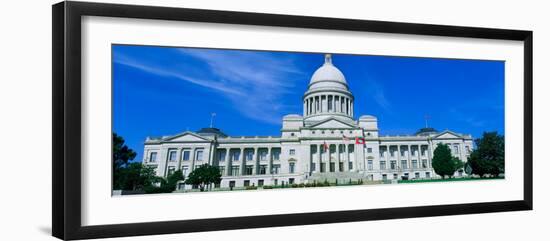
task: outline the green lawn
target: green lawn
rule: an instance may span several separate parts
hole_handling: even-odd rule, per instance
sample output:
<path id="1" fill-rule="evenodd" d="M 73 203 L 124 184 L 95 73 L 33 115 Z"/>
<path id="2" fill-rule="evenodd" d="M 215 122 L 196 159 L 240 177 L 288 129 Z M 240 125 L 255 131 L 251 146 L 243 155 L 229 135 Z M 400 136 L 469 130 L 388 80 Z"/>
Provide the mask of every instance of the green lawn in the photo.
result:
<path id="1" fill-rule="evenodd" d="M 441 179 L 428 179 L 408 180 L 399 180 L 398 183 L 415 183 L 434 182 L 443 182 L 462 181 L 470 181 L 483 180 L 487 180 L 504 179 L 504 177 L 483 178 L 466 177 L 465 178 L 461 178 Z"/>

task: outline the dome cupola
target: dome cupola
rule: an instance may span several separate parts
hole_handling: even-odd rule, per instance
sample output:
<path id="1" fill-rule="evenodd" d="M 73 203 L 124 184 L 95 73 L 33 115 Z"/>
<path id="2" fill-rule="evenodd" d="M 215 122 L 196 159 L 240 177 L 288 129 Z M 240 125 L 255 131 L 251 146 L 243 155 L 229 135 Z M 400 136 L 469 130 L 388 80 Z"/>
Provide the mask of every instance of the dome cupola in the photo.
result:
<path id="1" fill-rule="evenodd" d="M 331 54 L 325 54 L 324 64 L 316 70 L 312 76 L 307 90 L 304 95 L 303 101 L 304 107 L 304 118 L 307 120 L 321 120 L 330 117 L 341 117 L 349 119 L 353 119 L 353 96 L 349 89 L 347 82 L 344 75 L 333 63 Z"/>

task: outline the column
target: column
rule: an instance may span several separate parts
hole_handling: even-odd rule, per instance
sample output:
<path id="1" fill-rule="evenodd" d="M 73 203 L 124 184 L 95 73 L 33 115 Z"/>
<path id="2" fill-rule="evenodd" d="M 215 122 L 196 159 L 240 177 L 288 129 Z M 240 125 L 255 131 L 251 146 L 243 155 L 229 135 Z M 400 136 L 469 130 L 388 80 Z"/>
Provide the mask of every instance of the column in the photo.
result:
<path id="1" fill-rule="evenodd" d="M 272 148 L 268 147 L 268 155 L 267 153 L 268 159 L 267 172 L 265 173 L 270 174 L 272 173 Z"/>
<path id="2" fill-rule="evenodd" d="M 226 154 L 225 158 L 226 166 L 225 174 L 226 176 L 230 176 L 231 174 L 232 164 L 230 156 L 230 148 L 226 148 Z"/>
<path id="3" fill-rule="evenodd" d="M 246 160 L 245 159 L 244 154 L 245 156 L 244 149 L 245 148 L 240 148 L 240 153 L 239 157 L 241 165 L 240 169 L 240 174 L 241 176 L 244 175 L 245 171 Z"/>
<path id="4" fill-rule="evenodd" d="M 350 110 L 350 116 L 353 116 L 354 114 L 353 101 L 350 100 L 350 108 L 351 112 Z"/>
<path id="5" fill-rule="evenodd" d="M 332 112 L 336 112 L 336 96 L 334 95 L 332 95 Z"/>
<path id="6" fill-rule="evenodd" d="M 401 147 L 400 143 L 397 147 L 396 165 L 396 168 L 399 172 L 400 167 L 401 155 Z"/>
<path id="7" fill-rule="evenodd" d="M 423 145 L 418 145 L 418 156 L 417 165 L 419 169 L 421 167 L 422 157 L 422 151 L 421 146 Z"/>
<path id="8" fill-rule="evenodd" d="M 340 164 L 341 160 L 340 155 L 340 144 L 336 144 L 336 151 L 337 155 L 336 159 L 335 170 L 336 172 L 340 172 Z"/>
<path id="9" fill-rule="evenodd" d="M 257 175 L 258 165 L 258 147 L 255 147 L 254 150 L 253 158 L 254 162 L 253 169 L 253 175 Z"/>
<path id="10" fill-rule="evenodd" d="M 349 107 L 349 98 L 346 98 L 346 115 L 349 115 L 350 114 Z"/>
<path id="11" fill-rule="evenodd" d="M 193 171 L 194 170 L 195 160 L 195 148 L 192 148 L 191 151 L 191 163 L 189 169 L 189 173 Z"/>
<path id="12" fill-rule="evenodd" d="M 306 116 L 307 114 L 307 99 L 304 99 L 303 102 L 303 116 Z"/>
<path id="13" fill-rule="evenodd" d="M 344 171 L 348 171 L 350 170 L 349 165 L 349 151 L 348 144 L 344 144 L 343 147 L 344 145 L 344 157 L 345 157 L 343 161 L 344 161 Z"/>
<path id="14" fill-rule="evenodd" d="M 317 146 L 317 150 L 318 156 L 317 160 L 318 172 L 321 173 L 322 171 L 321 167 L 322 161 L 322 144 L 318 145 Z"/>
<path id="15" fill-rule="evenodd" d="M 412 153 L 411 155 L 412 150 L 411 149 L 411 145 L 408 145 L 408 154 L 407 163 L 408 169 L 411 169 L 412 165 L 411 161 L 411 157 Z"/>
<path id="16" fill-rule="evenodd" d="M 177 170 L 180 170 L 181 168 L 181 163 L 183 148 L 179 148 L 178 150 L 177 148 L 177 154 L 176 156 L 178 157 L 176 157 L 178 161 Z"/>
<path id="17" fill-rule="evenodd" d="M 360 146 L 356 144 L 352 144 L 354 148 L 354 152 L 353 153 L 354 157 L 353 162 L 353 170 L 358 170 L 358 160 L 360 155 L 357 154 L 359 153 L 358 150 L 359 149 L 358 146 Z"/>

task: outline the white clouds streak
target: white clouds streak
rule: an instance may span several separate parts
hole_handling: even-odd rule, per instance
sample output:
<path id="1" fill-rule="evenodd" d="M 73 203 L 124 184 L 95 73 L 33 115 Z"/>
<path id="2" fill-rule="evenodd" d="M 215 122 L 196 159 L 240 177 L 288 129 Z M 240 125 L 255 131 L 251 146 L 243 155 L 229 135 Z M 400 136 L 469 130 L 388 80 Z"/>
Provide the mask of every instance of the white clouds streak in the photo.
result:
<path id="1" fill-rule="evenodd" d="M 295 88 L 298 82 L 307 79 L 307 73 L 303 73 L 297 66 L 294 59 L 289 58 L 284 55 L 279 55 L 267 52 L 235 51 L 200 49 L 178 49 L 173 55 L 178 58 L 172 61 L 182 61 L 168 66 L 160 63 L 151 63 L 144 59 L 117 54 L 115 62 L 122 64 L 156 75 L 176 78 L 215 91 L 228 100 L 233 108 L 247 118 L 271 124 L 280 124 L 282 116 L 291 112 L 300 110 L 302 106 L 294 106 L 286 103 L 300 103 L 299 99 L 292 99 L 284 98 L 297 91 L 303 91 Z M 201 67 L 199 71 L 184 71 L 195 66 L 186 66 L 185 59 L 190 60 Z M 299 86 L 306 86 L 303 82 Z M 182 66 L 180 68 L 174 66 Z"/>

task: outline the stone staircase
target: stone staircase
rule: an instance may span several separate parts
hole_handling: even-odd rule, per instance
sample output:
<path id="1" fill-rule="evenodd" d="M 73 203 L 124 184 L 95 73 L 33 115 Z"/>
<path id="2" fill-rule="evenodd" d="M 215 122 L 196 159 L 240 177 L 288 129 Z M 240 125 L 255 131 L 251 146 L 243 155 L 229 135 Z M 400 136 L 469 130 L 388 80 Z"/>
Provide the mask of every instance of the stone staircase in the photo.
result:
<path id="1" fill-rule="evenodd" d="M 339 183 L 346 183 L 350 181 L 357 182 L 355 181 L 361 180 L 365 181 L 366 180 L 366 176 L 362 173 L 354 172 L 329 172 L 327 173 L 314 173 L 310 176 L 308 178 L 308 182 L 325 182 L 325 180 L 330 183 L 335 183 L 337 179 Z"/>

